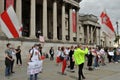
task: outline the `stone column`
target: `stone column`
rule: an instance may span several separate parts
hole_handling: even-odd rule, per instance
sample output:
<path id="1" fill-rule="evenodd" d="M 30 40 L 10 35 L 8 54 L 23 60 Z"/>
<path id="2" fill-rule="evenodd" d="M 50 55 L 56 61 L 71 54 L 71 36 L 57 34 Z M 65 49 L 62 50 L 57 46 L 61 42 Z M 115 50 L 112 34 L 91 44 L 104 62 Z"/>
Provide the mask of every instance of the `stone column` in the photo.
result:
<path id="1" fill-rule="evenodd" d="M 98 35 L 97 30 L 97 26 L 95 26 L 95 34 L 96 38 L 95 39 L 95 43 L 97 44 Z"/>
<path id="2" fill-rule="evenodd" d="M 90 38 L 89 27 L 89 25 L 87 25 L 87 44 L 89 44 Z"/>
<path id="3" fill-rule="evenodd" d="M 53 40 L 57 40 L 57 2 L 58 1 L 54 0 L 53 5 Z"/>
<path id="4" fill-rule="evenodd" d="M 35 37 L 36 32 L 35 34 L 36 30 L 35 31 L 36 26 L 35 23 L 36 25 L 36 0 L 30 0 L 31 2 L 31 9 L 30 22 L 30 38 L 35 38 Z"/>
<path id="5" fill-rule="evenodd" d="M 98 46 L 99 44 L 99 28 L 96 28 L 96 35 L 97 37 L 96 42 Z"/>
<path id="6" fill-rule="evenodd" d="M 101 39 L 100 41 L 101 37 L 100 31 L 101 32 L 99 27 L 99 45 L 101 45 Z"/>
<path id="7" fill-rule="evenodd" d="M 65 29 L 65 3 L 63 3 L 62 6 L 62 41 L 63 41 L 67 40 L 65 38 L 65 33 L 64 35 Z"/>
<path id="8" fill-rule="evenodd" d="M 4 10 L 4 1 L 6 0 L 0 0 L 0 15 Z"/>
<path id="9" fill-rule="evenodd" d="M 91 43 L 93 43 L 93 27 L 91 25 Z"/>
<path id="10" fill-rule="evenodd" d="M 97 35 L 96 28 L 97 30 L 96 24 L 93 29 L 93 41 L 94 45 L 98 43 L 96 43 L 97 39 L 97 37 L 96 33 Z"/>
<path id="11" fill-rule="evenodd" d="M 46 41 L 47 38 L 48 40 L 47 33 L 47 0 L 43 0 L 43 35 Z"/>
<path id="12" fill-rule="evenodd" d="M 22 22 L 22 0 L 16 0 L 16 12 L 18 19 L 20 23 L 21 26 Z"/>
<path id="13" fill-rule="evenodd" d="M 76 14 L 76 28 L 77 26 L 76 30 L 77 28 L 77 32 L 76 39 L 77 37 L 77 42 L 79 42 L 80 35 L 79 32 L 80 32 L 79 29 L 79 9 L 77 9 Z"/>
<path id="14" fill-rule="evenodd" d="M 80 28 L 81 26 L 82 38 L 82 42 L 80 43 L 84 43 L 85 36 L 83 35 L 85 35 L 84 32 L 84 26 L 81 25 Z"/>
<path id="15" fill-rule="evenodd" d="M 70 35 L 69 33 L 70 38 L 70 42 L 73 42 L 73 35 L 72 22 L 72 7 L 70 7 L 69 12 L 69 25 Z"/>
<path id="16" fill-rule="evenodd" d="M 4 10 L 4 1 L 6 0 L 0 0 L 0 15 Z M 0 26 L 0 36 L 5 36 L 5 35 L 1 29 L 1 24 Z"/>

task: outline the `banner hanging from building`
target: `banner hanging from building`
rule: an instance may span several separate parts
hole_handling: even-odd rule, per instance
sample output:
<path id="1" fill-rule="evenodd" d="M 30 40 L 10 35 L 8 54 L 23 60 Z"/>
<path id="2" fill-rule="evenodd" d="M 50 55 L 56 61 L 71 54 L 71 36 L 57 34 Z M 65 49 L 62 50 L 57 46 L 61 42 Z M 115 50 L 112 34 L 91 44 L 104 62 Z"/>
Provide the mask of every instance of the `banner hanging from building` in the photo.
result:
<path id="1" fill-rule="evenodd" d="M 10 6 L 12 5 L 14 8 L 14 0 L 6 0 L 6 9 Z"/>
<path id="2" fill-rule="evenodd" d="M 0 15 L 0 23 L 2 31 L 5 33 L 8 38 L 19 38 L 21 35 L 21 31 L 22 29 L 17 17 L 17 16 L 12 6 L 9 7 L 9 8 Z"/>
<path id="3" fill-rule="evenodd" d="M 72 13 L 72 26 L 73 32 L 76 32 L 76 25 L 77 27 L 76 22 L 76 12 L 74 10 Z"/>
<path id="4" fill-rule="evenodd" d="M 111 21 L 109 17 L 105 11 L 103 11 L 100 16 L 102 25 L 103 25 L 103 29 L 104 31 L 109 37 L 114 38 L 115 38 L 115 33 L 113 32 L 115 32 Z"/>

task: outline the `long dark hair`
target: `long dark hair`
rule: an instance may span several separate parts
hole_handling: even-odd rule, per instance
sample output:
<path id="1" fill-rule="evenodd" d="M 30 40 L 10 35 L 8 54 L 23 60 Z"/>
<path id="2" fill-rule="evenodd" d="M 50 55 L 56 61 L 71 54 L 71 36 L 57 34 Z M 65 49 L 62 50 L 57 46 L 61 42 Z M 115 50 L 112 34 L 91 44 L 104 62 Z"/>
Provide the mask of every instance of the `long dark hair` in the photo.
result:
<path id="1" fill-rule="evenodd" d="M 65 49 L 63 45 L 61 48 L 61 51 L 65 51 L 63 50 Z"/>

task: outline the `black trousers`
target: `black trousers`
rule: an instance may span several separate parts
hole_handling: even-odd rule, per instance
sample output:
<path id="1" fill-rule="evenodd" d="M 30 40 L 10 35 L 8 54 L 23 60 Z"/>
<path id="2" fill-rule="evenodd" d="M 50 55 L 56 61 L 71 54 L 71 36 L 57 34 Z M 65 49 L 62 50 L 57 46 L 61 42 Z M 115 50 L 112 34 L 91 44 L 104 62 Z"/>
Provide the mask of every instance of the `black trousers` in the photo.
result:
<path id="1" fill-rule="evenodd" d="M 82 72 L 84 64 L 85 63 L 83 63 L 79 65 L 78 76 L 78 80 L 81 80 L 81 77 L 84 78 L 83 71 Z"/>
<path id="2" fill-rule="evenodd" d="M 54 60 L 54 54 L 49 54 L 51 55 L 50 60 Z"/>
<path id="3" fill-rule="evenodd" d="M 5 61 L 5 65 L 6 67 L 10 67 L 10 72 L 13 72 L 14 61 L 15 60 L 11 61 L 10 60 L 6 58 Z"/>
<path id="4" fill-rule="evenodd" d="M 14 61 L 15 60 L 11 61 L 11 72 L 13 72 Z"/>
<path id="5" fill-rule="evenodd" d="M 16 55 L 16 59 L 17 59 L 16 63 L 17 65 L 19 61 L 21 65 L 22 64 L 21 55 Z"/>
<path id="6" fill-rule="evenodd" d="M 70 68 L 71 70 L 74 69 L 74 63 L 71 57 L 70 58 Z"/>
<path id="7" fill-rule="evenodd" d="M 87 67 L 88 65 L 88 67 L 92 66 L 92 59 L 88 59 Z"/>
<path id="8" fill-rule="evenodd" d="M 109 63 L 112 62 L 112 56 L 108 55 L 108 59 Z"/>

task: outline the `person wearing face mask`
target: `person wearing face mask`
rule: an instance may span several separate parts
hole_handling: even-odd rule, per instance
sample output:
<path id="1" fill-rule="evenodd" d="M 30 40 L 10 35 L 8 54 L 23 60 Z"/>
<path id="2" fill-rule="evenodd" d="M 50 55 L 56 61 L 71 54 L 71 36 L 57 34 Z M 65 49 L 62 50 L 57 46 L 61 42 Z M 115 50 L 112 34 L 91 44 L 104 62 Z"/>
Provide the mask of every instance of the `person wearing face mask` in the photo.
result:
<path id="1" fill-rule="evenodd" d="M 7 43 L 6 45 L 7 49 L 5 51 L 5 67 L 6 65 L 5 72 L 5 76 L 9 76 L 11 73 L 15 73 L 13 71 L 13 66 L 14 60 L 12 56 L 13 51 L 11 43 Z"/>
<path id="2" fill-rule="evenodd" d="M 40 60 L 40 53 L 38 49 L 39 49 L 39 48 L 38 44 L 35 44 L 33 48 L 33 49 L 30 50 L 28 58 L 28 62 L 36 62 Z M 30 74 L 30 80 L 37 80 L 37 77 L 38 73 L 34 73 L 36 74 Z"/>

